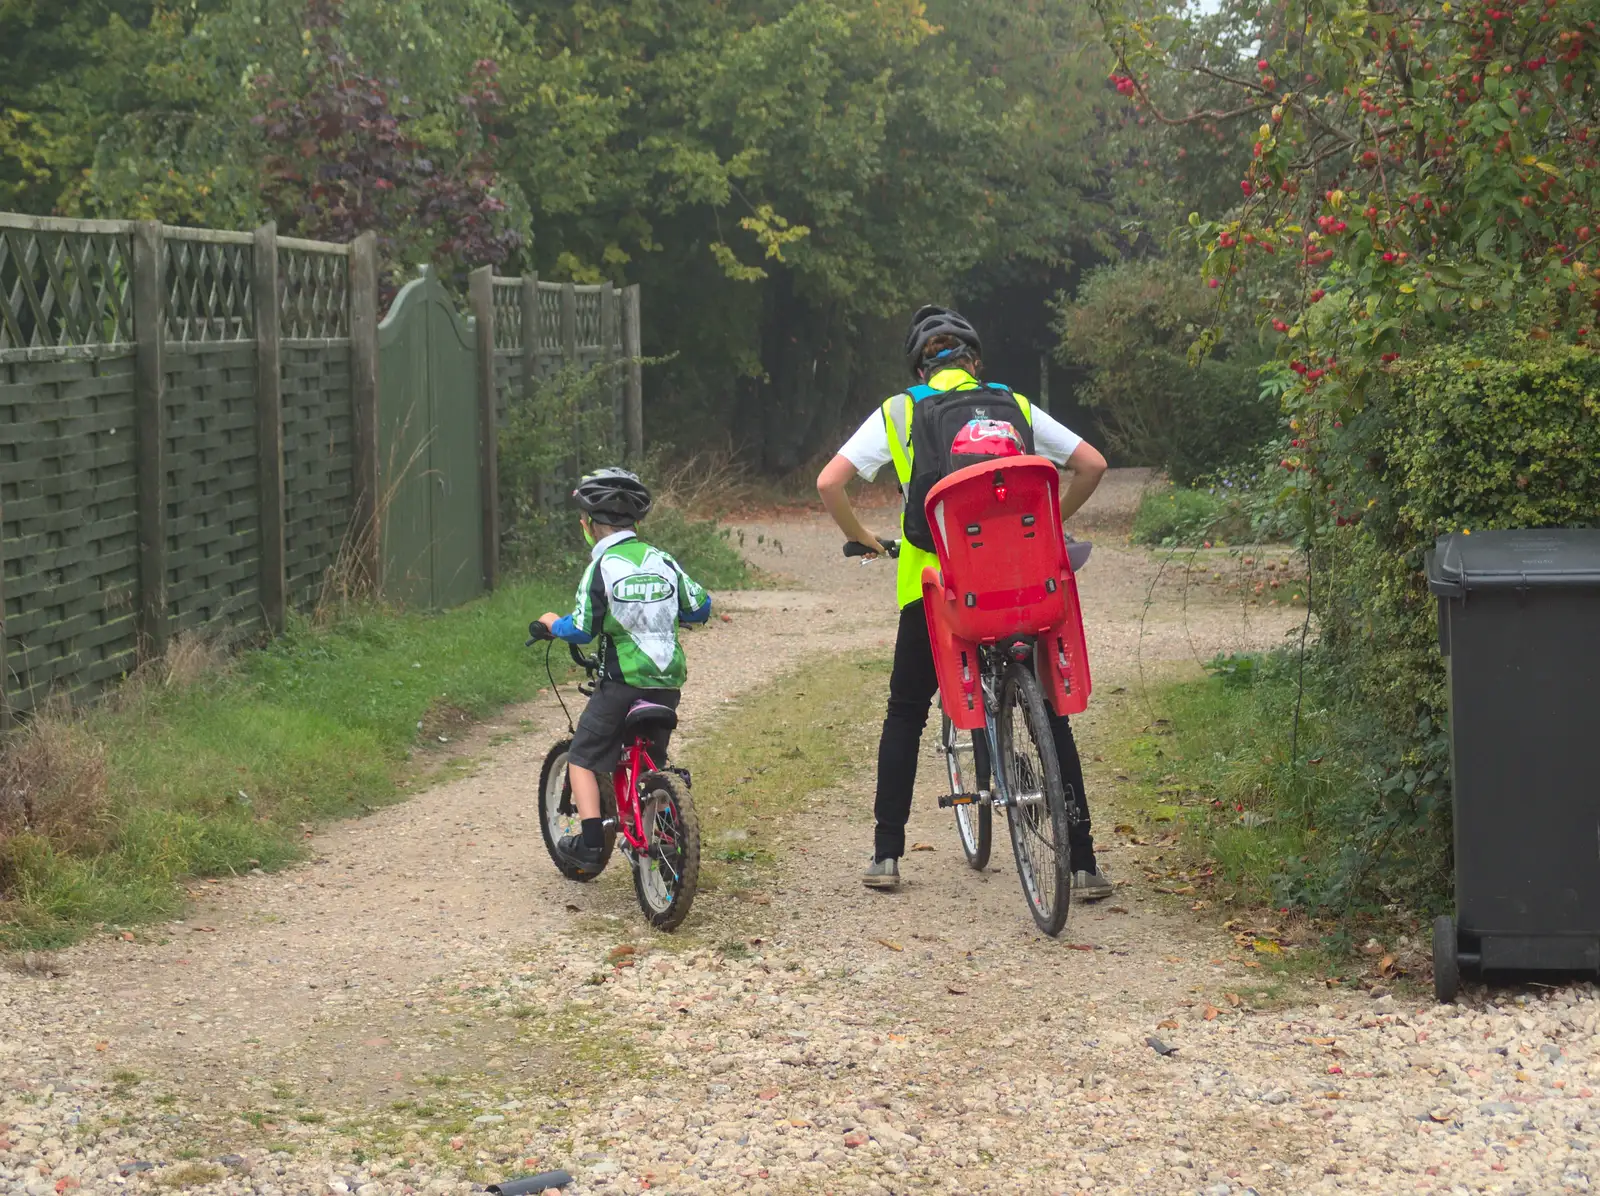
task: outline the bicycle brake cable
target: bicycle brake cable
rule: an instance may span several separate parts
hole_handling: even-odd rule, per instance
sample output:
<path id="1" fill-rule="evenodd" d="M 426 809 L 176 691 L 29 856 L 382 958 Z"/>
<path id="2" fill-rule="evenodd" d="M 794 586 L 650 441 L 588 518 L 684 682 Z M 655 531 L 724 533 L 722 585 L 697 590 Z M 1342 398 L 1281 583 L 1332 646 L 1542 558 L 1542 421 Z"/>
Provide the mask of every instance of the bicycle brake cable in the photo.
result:
<path id="1" fill-rule="evenodd" d="M 569 727 L 569 734 L 575 734 L 575 730 L 571 716 L 562 696 L 559 687 L 554 679 L 551 659 L 555 638 L 547 640 L 546 663 L 546 668 L 551 688 L 558 700 Z"/>

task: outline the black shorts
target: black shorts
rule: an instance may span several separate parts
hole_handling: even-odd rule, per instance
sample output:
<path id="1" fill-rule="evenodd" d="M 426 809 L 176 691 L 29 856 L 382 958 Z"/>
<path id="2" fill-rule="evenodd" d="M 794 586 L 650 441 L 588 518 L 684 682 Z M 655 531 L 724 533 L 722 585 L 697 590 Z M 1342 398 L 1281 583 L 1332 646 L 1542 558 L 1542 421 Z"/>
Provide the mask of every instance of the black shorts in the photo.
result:
<path id="1" fill-rule="evenodd" d="M 578 719 L 568 757 L 569 763 L 599 773 L 611 773 L 617 766 L 623 742 L 624 721 L 628 712 L 635 702 L 645 700 L 676 710 L 682 691 L 674 689 L 643 689 L 603 679 Z M 670 732 L 661 731 L 651 753 L 657 765 L 663 765 Z"/>

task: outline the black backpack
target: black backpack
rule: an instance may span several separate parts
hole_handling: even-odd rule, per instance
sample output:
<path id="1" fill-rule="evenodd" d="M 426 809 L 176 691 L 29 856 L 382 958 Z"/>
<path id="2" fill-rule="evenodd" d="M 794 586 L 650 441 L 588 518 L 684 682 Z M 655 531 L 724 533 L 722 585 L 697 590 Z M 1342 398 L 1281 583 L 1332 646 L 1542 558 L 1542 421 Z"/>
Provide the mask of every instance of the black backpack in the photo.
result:
<path id="1" fill-rule="evenodd" d="M 962 468 L 991 460 L 1005 460 L 1015 453 L 984 454 L 973 450 L 973 432 L 978 431 L 978 447 L 984 434 L 1013 432 L 1026 455 L 1035 452 L 1032 425 L 1015 396 L 1004 386 L 986 384 L 974 389 L 927 392 L 916 402 L 918 388 L 911 393 L 911 477 L 905 493 L 903 536 L 914 546 L 927 552 L 936 550 L 925 511 L 927 495 L 938 481 Z M 965 451 L 952 451 L 963 431 L 967 430 Z"/>

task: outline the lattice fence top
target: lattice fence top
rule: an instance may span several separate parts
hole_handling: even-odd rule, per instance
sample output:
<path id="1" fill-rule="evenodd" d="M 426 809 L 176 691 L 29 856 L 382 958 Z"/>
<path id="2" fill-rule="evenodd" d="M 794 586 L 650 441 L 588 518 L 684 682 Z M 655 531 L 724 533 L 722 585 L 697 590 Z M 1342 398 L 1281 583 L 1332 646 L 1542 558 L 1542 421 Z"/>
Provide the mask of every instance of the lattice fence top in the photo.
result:
<path id="1" fill-rule="evenodd" d="M 341 254 L 297 248 L 288 248 L 280 246 L 280 325 L 282 338 L 293 340 L 342 340 L 350 337 L 349 308 L 348 257 Z"/>
<path id="2" fill-rule="evenodd" d="M 522 314 L 523 306 L 521 280 L 494 278 L 492 289 L 494 335 L 495 349 L 500 350 L 516 350 L 522 348 Z"/>
<path id="3" fill-rule="evenodd" d="M 76 231 L 69 222 L 59 222 L 57 227 L 30 227 L 28 221 L 0 224 L 0 351 L 127 345 L 135 339 L 131 303 L 132 239 L 129 231 Z"/>
<path id="4" fill-rule="evenodd" d="M 538 348 L 543 351 L 559 351 L 561 347 L 561 287 L 541 283 L 539 289 Z"/>
<path id="5" fill-rule="evenodd" d="M 602 296 L 598 291 L 586 292 L 580 291 L 576 296 L 576 311 L 577 343 L 580 348 L 602 348 Z"/>
<path id="6" fill-rule="evenodd" d="M 249 236 L 223 238 L 171 232 L 164 239 L 165 336 L 169 343 L 190 344 L 247 341 L 254 339 L 253 299 L 254 249 Z"/>

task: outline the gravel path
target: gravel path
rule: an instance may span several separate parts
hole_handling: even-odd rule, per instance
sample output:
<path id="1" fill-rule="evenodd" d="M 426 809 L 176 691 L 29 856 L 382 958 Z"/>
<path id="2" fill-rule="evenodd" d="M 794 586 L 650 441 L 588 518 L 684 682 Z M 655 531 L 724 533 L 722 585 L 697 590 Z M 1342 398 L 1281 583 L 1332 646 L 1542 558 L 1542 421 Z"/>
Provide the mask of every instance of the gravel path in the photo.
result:
<path id="1" fill-rule="evenodd" d="M 1600 1005 L 1593 986 L 1469 994 L 1456 1006 L 1317 990 L 1294 981 L 1272 995 L 1237 938 L 1156 890 L 1115 821 L 1115 778 L 1091 763 L 1091 799 L 1106 860 L 1125 886 L 1109 903 L 1075 910 L 1061 941 L 1044 941 L 1028 921 L 999 824 L 993 868 L 980 876 L 963 867 L 949 818 L 934 807 L 936 762 L 929 756 L 909 837 L 934 849 L 910 854 L 899 894 L 866 893 L 855 878 L 870 843 L 869 774 L 798 816 L 790 837 L 805 844 L 777 864 L 766 907 L 708 899 L 672 939 L 645 932 L 620 874 L 587 888 L 563 883 L 542 855 L 529 790 L 559 721 L 547 697 L 476 735 L 477 769 L 388 810 L 316 834 L 313 863 L 290 872 L 198 886 L 190 918 L 130 940 L 102 938 L 62 954 L 50 976 L 0 970 L 0 1192 L 184 1190 L 244 1194 L 455 1192 L 543 1168 L 570 1167 L 576 1193 L 870 1192 L 1233 1193 L 1590 1191 L 1600 1111 Z M 843 564 L 834 532 L 812 517 L 743 528 L 745 548 L 783 587 L 719 598 L 730 619 L 689 640 L 694 678 L 684 700 L 686 726 L 714 747 L 720 706 L 819 652 L 887 653 L 894 626 L 888 569 Z M 1142 673 L 1274 641 L 1299 629 L 1294 610 L 1249 605 L 1210 575 L 1118 546 L 1143 476 L 1114 473 L 1081 520 L 1098 545 L 1083 587 L 1097 687 L 1095 706 L 1077 722 L 1086 757 L 1121 704 L 1138 702 Z"/>

